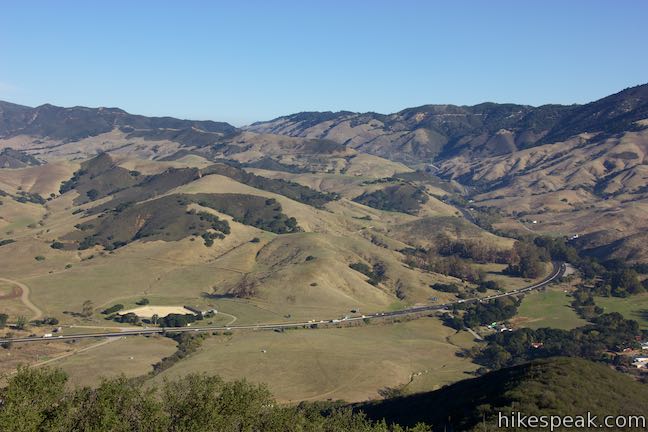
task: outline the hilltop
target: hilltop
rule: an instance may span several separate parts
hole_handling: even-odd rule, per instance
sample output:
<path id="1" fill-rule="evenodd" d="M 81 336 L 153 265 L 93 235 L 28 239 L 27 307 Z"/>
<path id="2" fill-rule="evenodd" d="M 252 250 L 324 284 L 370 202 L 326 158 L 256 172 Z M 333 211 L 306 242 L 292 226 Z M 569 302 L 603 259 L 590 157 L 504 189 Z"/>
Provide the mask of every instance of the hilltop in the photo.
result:
<path id="1" fill-rule="evenodd" d="M 357 405 L 356 409 L 366 412 L 370 418 L 381 419 L 405 425 L 413 425 L 422 422 L 433 425 L 435 431 L 448 430 L 482 430 L 482 421 L 489 429 L 497 426 L 498 412 L 508 416 L 514 411 L 528 415 L 552 415 L 567 416 L 584 415 L 588 412 L 598 415 L 600 421 L 606 415 L 642 415 L 648 408 L 648 389 L 645 385 L 619 373 L 607 366 L 580 359 L 563 357 L 537 361 L 488 373 L 480 377 L 455 383 L 437 391 Z"/>
<path id="2" fill-rule="evenodd" d="M 276 119 L 252 124 L 247 130 L 258 132 L 310 138 L 327 139 L 346 144 L 358 150 L 412 164 L 445 160 L 459 156 L 471 158 L 502 155 L 548 143 L 562 141 L 582 133 L 600 132 L 615 133 L 642 128 L 634 122 L 648 118 L 648 85 L 641 85 L 585 105 L 547 105 L 536 107 L 526 105 L 485 103 L 473 106 L 439 105 L 426 105 L 407 109 L 392 114 L 337 112 L 306 112 L 280 117 Z"/>

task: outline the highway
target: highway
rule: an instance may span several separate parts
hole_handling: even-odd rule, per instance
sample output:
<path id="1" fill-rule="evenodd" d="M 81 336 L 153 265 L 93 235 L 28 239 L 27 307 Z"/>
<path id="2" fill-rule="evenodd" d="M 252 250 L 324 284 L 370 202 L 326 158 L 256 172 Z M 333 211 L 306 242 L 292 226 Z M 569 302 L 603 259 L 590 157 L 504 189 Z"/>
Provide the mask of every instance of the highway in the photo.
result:
<path id="1" fill-rule="evenodd" d="M 526 293 L 535 290 L 541 289 L 564 275 L 566 268 L 565 262 L 553 262 L 553 269 L 550 275 L 538 283 L 514 290 L 483 297 L 476 297 L 443 304 L 413 307 L 396 311 L 380 312 L 342 319 L 338 318 L 317 321 L 313 320 L 306 322 L 291 322 L 224 326 L 192 327 L 145 328 L 113 332 L 90 333 L 70 335 L 62 335 L 50 337 L 24 337 L 0 339 L 0 343 L 46 342 L 66 340 L 130 336 L 171 333 L 224 331 L 237 330 L 268 330 L 296 328 L 321 324 L 328 325 L 363 320 L 369 318 L 388 318 L 449 309 L 456 305 L 489 300 Z"/>

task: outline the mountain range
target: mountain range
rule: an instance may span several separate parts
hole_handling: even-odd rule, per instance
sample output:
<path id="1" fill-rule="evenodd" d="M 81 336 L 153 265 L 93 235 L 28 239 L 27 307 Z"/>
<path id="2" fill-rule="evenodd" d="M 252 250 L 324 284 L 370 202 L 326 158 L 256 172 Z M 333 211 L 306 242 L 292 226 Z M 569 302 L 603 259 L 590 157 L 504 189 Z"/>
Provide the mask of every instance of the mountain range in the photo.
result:
<path id="1" fill-rule="evenodd" d="M 148 117 L 130 114 L 118 108 L 57 107 L 48 104 L 33 108 L 0 101 L 0 147 L 4 148 L 0 161 L 4 167 L 20 167 L 44 161 L 86 159 L 104 151 L 124 157 L 168 161 L 197 157 L 211 161 L 229 161 L 253 168 L 290 173 L 323 172 L 384 177 L 411 170 L 424 172 L 446 184 L 445 191 L 463 187 L 475 207 L 495 209 L 503 218 L 502 227 L 530 231 L 519 223 L 522 218 L 540 221 L 532 230 L 578 237 L 579 246 L 595 255 L 636 260 L 648 257 L 643 245 L 647 239 L 644 215 L 648 208 L 648 84 L 643 84 L 584 105 L 547 105 L 536 107 L 524 105 L 485 103 L 473 106 L 429 105 L 407 109 L 391 114 L 339 112 L 302 112 L 238 128 L 223 122 L 182 120 L 169 117 Z"/>

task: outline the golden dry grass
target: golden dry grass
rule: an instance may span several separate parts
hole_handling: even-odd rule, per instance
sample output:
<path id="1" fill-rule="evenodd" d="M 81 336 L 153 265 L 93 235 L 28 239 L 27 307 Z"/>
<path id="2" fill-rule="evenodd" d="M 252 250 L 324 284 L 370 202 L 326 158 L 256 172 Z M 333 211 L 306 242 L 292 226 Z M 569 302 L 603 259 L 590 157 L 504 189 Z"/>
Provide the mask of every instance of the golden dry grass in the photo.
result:
<path id="1" fill-rule="evenodd" d="M 466 373 L 477 367 L 467 360 L 456 357 L 455 353 L 459 348 L 446 340 L 455 332 L 432 317 L 391 325 L 373 325 L 350 328 L 288 331 L 283 333 L 269 332 L 236 333 L 231 337 L 210 337 L 199 351 L 158 376 L 154 381 L 198 371 L 218 374 L 227 379 L 245 378 L 254 382 L 265 382 L 278 400 L 284 402 L 307 400 L 341 399 L 355 401 L 378 397 L 378 390 L 387 387 L 397 387 L 408 383 L 413 373 L 426 371 L 426 383 L 417 388 L 429 390 L 470 376 Z"/>

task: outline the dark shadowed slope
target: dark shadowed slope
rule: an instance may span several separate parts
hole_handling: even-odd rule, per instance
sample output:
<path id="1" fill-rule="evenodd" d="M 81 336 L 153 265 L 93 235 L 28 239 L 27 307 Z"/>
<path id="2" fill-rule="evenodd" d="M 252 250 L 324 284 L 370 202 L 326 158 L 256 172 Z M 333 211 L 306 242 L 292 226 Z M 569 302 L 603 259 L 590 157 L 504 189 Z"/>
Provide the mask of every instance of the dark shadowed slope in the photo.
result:
<path id="1" fill-rule="evenodd" d="M 435 430 L 483 430 L 481 422 L 485 420 L 488 430 L 494 430 L 497 420 L 497 410 L 510 415 L 511 411 L 518 411 L 528 415 L 583 415 L 589 411 L 599 415 L 645 415 L 648 409 L 648 387 L 603 365 L 576 358 L 552 358 L 492 372 L 478 378 L 458 382 L 437 391 L 359 405 L 371 418 L 382 418 L 405 425 L 425 422 L 434 426 Z"/>

